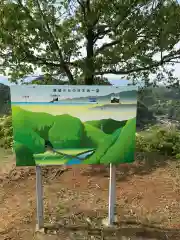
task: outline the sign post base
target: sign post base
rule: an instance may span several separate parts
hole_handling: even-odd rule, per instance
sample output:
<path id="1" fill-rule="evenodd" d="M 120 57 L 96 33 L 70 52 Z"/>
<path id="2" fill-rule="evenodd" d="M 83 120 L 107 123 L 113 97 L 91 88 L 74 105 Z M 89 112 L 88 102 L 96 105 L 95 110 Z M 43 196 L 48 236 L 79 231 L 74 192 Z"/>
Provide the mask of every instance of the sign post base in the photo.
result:
<path id="1" fill-rule="evenodd" d="M 42 173 L 41 168 L 40 166 L 36 166 L 36 193 L 37 209 L 37 222 L 36 229 L 37 231 L 43 229 L 44 227 L 44 217 L 43 200 L 43 194 L 42 177 Z"/>
<path id="2" fill-rule="evenodd" d="M 115 221 L 115 200 L 116 196 L 115 192 L 116 186 L 116 166 L 114 164 L 110 164 L 110 172 L 109 189 L 109 203 L 108 220 L 108 225 L 111 226 L 115 223 L 116 219 Z"/>

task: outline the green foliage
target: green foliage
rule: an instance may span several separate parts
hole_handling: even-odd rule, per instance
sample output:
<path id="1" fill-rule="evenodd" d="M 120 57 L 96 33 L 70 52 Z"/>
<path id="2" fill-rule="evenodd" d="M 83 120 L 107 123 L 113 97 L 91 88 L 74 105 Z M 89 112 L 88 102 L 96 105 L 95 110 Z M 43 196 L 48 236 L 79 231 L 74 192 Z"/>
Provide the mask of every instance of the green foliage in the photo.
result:
<path id="1" fill-rule="evenodd" d="M 138 134 L 136 138 L 136 145 L 137 151 L 143 151 L 148 152 L 153 151 L 157 152 L 157 151 L 163 154 L 171 156 L 174 156 L 180 153 L 180 131 L 175 127 L 169 127 L 171 128 L 165 127 L 161 127 L 155 126 L 157 127 L 152 127 L 147 133 L 143 134 Z"/>
<path id="2" fill-rule="evenodd" d="M 172 119 L 173 120 L 175 120 L 180 121 L 180 100 L 172 100 L 168 105 L 166 109 L 167 109 L 167 111 L 168 117 Z"/>
<path id="3" fill-rule="evenodd" d="M 6 149 L 7 149 L 12 147 L 13 139 L 13 134 L 12 121 L 12 117 L 10 116 L 5 116 L 1 118 L 0 119 L 0 146 Z"/>
<path id="4" fill-rule="evenodd" d="M 86 84 L 92 84 L 96 82 L 96 77 L 106 74 L 126 74 L 136 82 L 141 76 L 147 83 L 149 78 L 150 73 L 155 73 L 158 81 L 162 80 L 168 71 L 171 82 L 172 78 L 171 71 L 166 67 L 166 63 L 170 65 L 174 59 L 176 60 L 179 56 L 179 47 L 175 50 L 174 46 L 179 42 L 180 32 L 180 10 L 179 3 L 175 0 L 158 1 L 150 0 L 146 1 L 142 0 L 138 1 L 130 0 L 126 1 L 118 0 L 72 1 L 66 0 L 62 1 L 30 0 L 15 0 L 13 1 L 5 0 L 1 2 L 0 15 L 1 28 L 0 31 L 0 54 L 2 57 L 2 63 L 1 72 L 8 68 L 8 73 L 13 81 L 29 74 L 33 73 L 36 68 L 40 67 L 47 76 L 54 74 L 59 74 L 61 78 L 67 77 L 71 84 L 75 84 L 79 78 L 83 79 Z M 154 55 L 158 54 L 164 51 L 163 57 L 155 60 Z M 105 40 L 101 47 L 97 44 L 100 39 L 108 39 L 108 44 Z M 85 57 L 82 48 L 86 51 Z"/>
<path id="5" fill-rule="evenodd" d="M 142 152 L 150 152 L 152 150 L 151 147 L 151 139 L 153 138 L 149 138 L 146 136 L 145 138 L 145 136 L 140 134 L 136 134 L 136 147 L 137 151 Z"/>
<path id="6" fill-rule="evenodd" d="M 136 119 L 137 123 L 137 127 L 141 129 L 142 129 L 146 126 L 150 124 L 152 124 L 156 123 L 156 118 L 153 113 L 153 111 L 146 106 L 143 102 L 144 101 L 139 100 L 137 103 L 137 117 Z"/>
<path id="7" fill-rule="evenodd" d="M 168 88 L 160 86 L 161 87 L 154 87 L 146 88 L 140 91 L 139 94 L 139 100 L 152 112 L 159 117 L 163 116 L 167 118 L 169 118 L 173 120 L 180 120 L 180 93 L 179 88 L 176 88 L 172 87 Z M 139 115 L 138 118 L 145 118 L 146 114 L 145 112 L 142 112 L 142 108 L 141 110 L 139 104 L 138 107 L 138 114 L 142 113 L 140 117 Z"/>
<path id="8" fill-rule="evenodd" d="M 35 166 L 35 162 L 34 158 L 33 153 L 27 146 L 21 143 L 17 142 L 15 142 L 14 147 L 14 149 L 16 153 L 16 165 L 19 166 Z"/>
<path id="9" fill-rule="evenodd" d="M 155 105 L 151 107 L 151 109 L 155 115 L 160 116 L 160 115 L 164 115 L 166 110 L 162 105 L 157 105 L 159 106 Z"/>
<path id="10" fill-rule="evenodd" d="M 160 86 L 158 87 L 152 87 L 144 88 L 140 90 L 138 95 L 137 114 L 137 126 L 139 129 L 143 129 L 148 126 L 146 125 L 151 125 L 156 124 L 159 120 L 170 121 L 174 120 L 176 121 L 180 121 L 180 88 L 168 87 Z"/>
<path id="11" fill-rule="evenodd" d="M 81 147 L 82 143 L 83 144 L 82 140 L 84 136 L 84 127 L 80 119 L 76 118 L 66 114 L 58 116 L 56 116 L 54 120 L 54 123 L 52 127 L 49 131 L 49 139 L 55 148 L 59 149 L 62 148 L 76 148 Z"/>

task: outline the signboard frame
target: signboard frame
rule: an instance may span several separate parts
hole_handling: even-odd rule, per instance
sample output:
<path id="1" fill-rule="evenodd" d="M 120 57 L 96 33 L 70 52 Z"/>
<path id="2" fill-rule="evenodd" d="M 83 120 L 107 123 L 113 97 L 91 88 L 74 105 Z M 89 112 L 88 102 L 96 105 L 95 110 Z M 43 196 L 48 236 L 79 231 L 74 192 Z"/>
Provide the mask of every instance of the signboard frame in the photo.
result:
<path id="1" fill-rule="evenodd" d="M 37 164 L 36 165 L 35 167 L 36 171 L 36 189 L 37 209 L 37 229 L 40 229 L 44 227 L 44 216 L 43 197 L 43 193 L 42 172 L 42 166 Z M 109 187 L 109 196 L 108 217 L 108 226 L 112 226 L 115 221 L 115 215 L 116 195 L 116 164 L 115 164 L 110 161 L 110 165 L 109 163 L 110 168 Z M 75 90 L 75 86 L 69 86 L 71 85 L 65 86 L 60 86 L 56 85 L 58 86 L 50 86 L 54 88 L 54 93 L 52 96 L 53 98 L 52 102 L 56 101 L 58 99 L 57 97 L 57 92 L 58 92 L 58 94 L 63 92 L 63 89 L 61 92 L 59 87 L 70 89 L 71 87 Z M 120 98 L 111 96 L 111 100 L 110 98 L 111 103 L 119 103 Z M 31 98 L 27 94 L 23 92 L 23 94 L 22 98 L 25 99 L 26 103 Z M 98 89 L 103 86 L 93 86 L 94 90 L 96 94 L 100 93 Z M 84 90 L 86 87 L 89 93 L 91 86 L 78 86 L 80 87 L 78 88 L 83 87 Z M 93 97 L 88 101 L 90 101 L 94 102 L 95 101 Z M 100 128 L 102 131 L 104 130 L 102 125 L 101 124 Z M 34 89 L 38 86 L 31 85 Z M 56 88 L 58 88 L 59 90 L 56 92 Z M 138 90 L 137 86 L 136 89 L 134 86 L 134 89 Z M 126 85 L 127 89 L 129 88 Z M 136 109 L 137 111 L 137 107 L 136 105 Z M 68 92 L 70 92 L 69 89 Z M 104 86 L 107 87 L 109 86 Z M 45 166 L 47 165 L 42 165 Z"/>

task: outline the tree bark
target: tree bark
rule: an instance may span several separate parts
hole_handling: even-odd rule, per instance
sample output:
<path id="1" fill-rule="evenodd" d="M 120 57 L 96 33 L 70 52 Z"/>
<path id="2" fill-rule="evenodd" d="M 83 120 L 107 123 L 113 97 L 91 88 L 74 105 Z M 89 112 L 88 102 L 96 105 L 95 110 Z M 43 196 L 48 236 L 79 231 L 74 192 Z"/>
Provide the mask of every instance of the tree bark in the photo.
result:
<path id="1" fill-rule="evenodd" d="M 72 74 L 68 66 L 64 63 L 63 67 L 64 71 L 66 74 L 68 78 L 70 84 L 75 85 L 76 83 Z"/>
<path id="2" fill-rule="evenodd" d="M 85 62 L 85 84 L 88 85 L 93 85 L 94 83 L 94 58 L 93 60 L 94 54 L 94 34 L 93 29 L 89 27 L 88 31 L 87 32 L 86 38 L 87 42 L 86 48 L 87 54 Z"/>

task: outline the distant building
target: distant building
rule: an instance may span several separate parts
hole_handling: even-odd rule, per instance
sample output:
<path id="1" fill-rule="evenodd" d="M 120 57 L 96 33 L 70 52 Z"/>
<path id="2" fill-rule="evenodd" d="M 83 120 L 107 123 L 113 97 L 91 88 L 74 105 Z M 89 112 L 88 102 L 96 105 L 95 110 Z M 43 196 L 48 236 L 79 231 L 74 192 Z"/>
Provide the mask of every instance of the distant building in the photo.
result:
<path id="1" fill-rule="evenodd" d="M 112 97 L 111 95 L 111 103 L 120 103 L 120 99 L 119 95 L 115 95 L 115 93 Z"/>
<path id="2" fill-rule="evenodd" d="M 58 97 L 56 98 L 52 98 L 54 99 L 50 101 L 51 103 L 56 102 L 60 101 L 59 100 Z"/>

